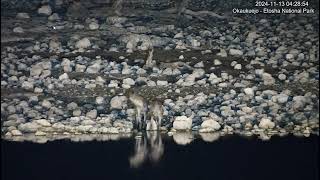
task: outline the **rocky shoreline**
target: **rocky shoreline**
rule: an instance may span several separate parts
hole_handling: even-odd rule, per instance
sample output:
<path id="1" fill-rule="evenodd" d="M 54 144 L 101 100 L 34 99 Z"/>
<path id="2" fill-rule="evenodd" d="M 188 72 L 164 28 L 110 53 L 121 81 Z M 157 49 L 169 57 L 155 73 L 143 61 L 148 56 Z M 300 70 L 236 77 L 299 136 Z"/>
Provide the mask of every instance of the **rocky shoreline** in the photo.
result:
<path id="1" fill-rule="evenodd" d="M 319 14 L 280 15 L 251 17 L 243 16 L 229 16 L 226 20 L 210 17 L 202 21 L 186 16 L 188 22 L 193 22 L 185 27 L 178 23 L 182 19 L 171 18 L 149 14 L 145 16 L 118 16 L 96 12 L 91 12 L 85 20 L 79 20 L 76 12 L 60 13 L 58 4 L 40 6 L 34 13 L 17 12 L 1 15 L 1 97 L 1 134 L 4 139 L 22 139 L 30 134 L 36 137 L 50 137 L 54 135 L 62 135 L 67 137 L 84 134 L 129 134 L 133 132 L 134 109 L 125 94 L 126 90 L 133 88 L 137 90 L 141 96 L 150 101 L 157 99 L 163 101 L 164 119 L 161 130 L 172 135 L 178 132 L 195 132 L 213 134 L 217 132 L 221 135 L 232 133 L 250 136 L 258 135 L 267 139 L 271 136 L 290 133 L 300 136 L 318 135 L 319 125 Z M 145 63 L 150 54 L 150 47 L 154 48 L 152 68 L 146 68 Z"/>

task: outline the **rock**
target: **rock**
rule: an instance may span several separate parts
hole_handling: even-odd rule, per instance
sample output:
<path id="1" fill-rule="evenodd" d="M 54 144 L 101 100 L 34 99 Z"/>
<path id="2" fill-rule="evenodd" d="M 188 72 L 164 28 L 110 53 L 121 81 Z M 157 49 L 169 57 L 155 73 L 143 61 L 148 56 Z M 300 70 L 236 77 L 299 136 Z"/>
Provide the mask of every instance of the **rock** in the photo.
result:
<path id="1" fill-rule="evenodd" d="M 91 125 L 80 125 L 76 127 L 76 131 L 80 132 L 81 133 L 85 133 L 89 131 L 93 126 Z"/>
<path id="2" fill-rule="evenodd" d="M 10 106 L 7 107 L 8 114 L 12 114 L 16 113 L 16 109 L 15 106 L 10 105 Z"/>
<path id="3" fill-rule="evenodd" d="M 234 67 L 235 70 L 241 70 L 242 69 L 242 65 L 240 64 L 236 64 Z"/>
<path id="4" fill-rule="evenodd" d="M 154 81 L 150 80 L 148 81 L 147 82 L 147 86 L 152 86 L 150 87 L 156 86 L 156 83 Z"/>
<path id="5" fill-rule="evenodd" d="M 235 114 L 234 110 L 230 109 L 232 108 L 228 106 L 223 106 L 220 108 L 221 114 L 223 117 L 231 117 L 235 115 Z"/>
<path id="6" fill-rule="evenodd" d="M 214 65 L 217 66 L 221 65 L 222 63 L 220 60 L 216 59 L 214 59 Z"/>
<path id="7" fill-rule="evenodd" d="M 294 59 L 294 55 L 292 54 L 286 54 L 285 58 L 286 56 L 286 60 L 290 60 Z"/>
<path id="8" fill-rule="evenodd" d="M 278 77 L 278 79 L 283 81 L 286 80 L 286 75 L 284 74 L 279 74 Z"/>
<path id="9" fill-rule="evenodd" d="M 245 88 L 244 90 L 245 94 L 250 96 L 254 96 L 254 90 L 251 88 Z"/>
<path id="10" fill-rule="evenodd" d="M 87 119 L 85 120 L 84 120 L 80 123 L 83 125 L 94 125 L 97 123 L 95 121 L 88 119 L 90 120 Z"/>
<path id="11" fill-rule="evenodd" d="M 97 84 L 101 85 L 102 87 L 106 81 L 100 76 L 97 76 L 95 80 Z"/>
<path id="12" fill-rule="evenodd" d="M 27 122 L 29 123 L 21 124 L 19 125 L 18 128 L 21 132 L 28 133 L 33 133 L 37 131 L 40 126 L 41 125 L 36 124 L 38 123 L 32 122 Z"/>
<path id="13" fill-rule="evenodd" d="M 24 31 L 22 27 L 15 27 L 13 30 L 13 32 L 18 33 L 24 33 Z"/>
<path id="14" fill-rule="evenodd" d="M 123 84 L 125 84 L 131 86 L 135 85 L 135 81 L 131 78 L 127 78 L 123 80 Z"/>
<path id="15" fill-rule="evenodd" d="M 264 69 L 255 69 L 255 73 L 257 76 L 261 76 L 261 78 L 264 72 Z"/>
<path id="16" fill-rule="evenodd" d="M 221 48 L 219 53 L 217 53 L 217 56 L 223 57 L 227 57 L 227 53 L 226 50 L 222 49 Z"/>
<path id="17" fill-rule="evenodd" d="M 85 65 L 77 64 L 76 63 L 75 70 L 77 72 L 85 72 L 86 68 L 86 66 Z"/>
<path id="18" fill-rule="evenodd" d="M 242 107 L 241 110 L 245 113 L 249 114 L 252 113 L 253 109 L 252 111 L 252 108 L 248 107 Z"/>
<path id="19" fill-rule="evenodd" d="M 230 49 L 229 52 L 230 55 L 235 56 L 242 56 L 243 54 L 244 53 L 240 50 L 236 49 Z"/>
<path id="20" fill-rule="evenodd" d="M 52 128 L 59 130 L 64 130 L 66 126 L 60 122 L 56 123 L 55 122 L 52 126 Z"/>
<path id="21" fill-rule="evenodd" d="M 37 65 L 33 65 L 30 70 L 30 76 L 40 76 L 41 72 L 42 74 L 43 68 L 40 64 L 35 64 Z"/>
<path id="22" fill-rule="evenodd" d="M 90 40 L 88 38 L 84 38 L 76 42 L 75 47 L 79 49 L 85 49 L 91 46 Z"/>
<path id="23" fill-rule="evenodd" d="M 69 77 L 67 73 L 63 73 L 63 74 L 59 76 L 59 80 L 61 80 L 61 81 L 69 79 Z"/>
<path id="24" fill-rule="evenodd" d="M 42 106 L 43 107 L 47 109 L 50 109 L 52 105 L 51 105 L 50 101 L 46 100 L 43 100 L 41 104 Z"/>
<path id="25" fill-rule="evenodd" d="M 260 121 L 259 126 L 260 128 L 265 129 L 273 129 L 275 127 L 275 123 L 270 120 L 271 119 L 266 118 L 262 118 Z"/>
<path id="26" fill-rule="evenodd" d="M 20 131 L 16 129 L 15 129 L 10 132 L 12 136 L 22 136 L 22 135 L 21 131 Z"/>
<path id="27" fill-rule="evenodd" d="M 48 20 L 51 21 L 56 21 L 60 20 L 59 14 L 55 13 L 52 14 L 52 15 L 48 17 Z"/>
<path id="28" fill-rule="evenodd" d="M 29 19 L 30 17 L 28 13 L 17 13 L 16 18 L 21 19 Z"/>
<path id="29" fill-rule="evenodd" d="M 172 75 L 173 73 L 172 69 L 171 68 L 167 68 L 161 72 L 163 73 L 161 74 L 166 75 Z"/>
<path id="30" fill-rule="evenodd" d="M 87 68 L 86 71 L 87 73 L 94 74 L 99 73 L 100 69 L 101 69 L 101 65 L 100 61 L 95 62 L 93 65 L 92 65 Z"/>
<path id="31" fill-rule="evenodd" d="M 175 119 L 173 123 L 173 128 L 177 130 L 190 130 L 192 126 L 192 119 L 185 116 L 179 116 L 175 117 Z"/>
<path id="32" fill-rule="evenodd" d="M 193 66 L 196 68 L 203 68 L 204 66 L 204 65 L 203 61 L 201 61 Z"/>
<path id="33" fill-rule="evenodd" d="M 285 94 L 280 94 L 276 96 L 277 98 L 277 102 L 281 104 L 283 104 L 287 102 L 288 100 L 288 96 Z"/>
<path id="34" fill-rule="evenodd" d="M 212 119 L 208 119 L 204 121 L 203 121 L 201 125 L 201 128 L 199 132 L 213 132 L 220 129 L 221 128 L 220 124 L 216 121 Z"/>
<path id="35" fill-rule="evenodd" d="M 45 136 L 46 134 L 46 133 L 41 131 L 37 131 L 35 134 L 35 136 Z"/>
<path id="36" fill-rule="evenodd" d="M 119 128 L 132 129 L 133 127 L 133 123 L 129 121 L 121 120 L 115 120 L 117 121 L 113 122 L 113 126 L 117 128 Z"/>
<path id="37" fill-rule="evenodd" d="M 93 109 L 95 110 L 92 110 L 88 112 L 87 111 L 86 117 L 90 118 L 91 119 L 96 119 L 97 115 L 97 110 Z"/>
<path id="38" fill-rule="evenodd" d="M 192 39 L 191 41 L 191 45 L 193 48 L 200 47 L 201 43 L 197 40 L 196 39 Z"/>
<path id="39" fill-rule="evenodd" d="M 52 14 L 52 10 L 50 6 L 49 5 L 45 5 L 41 7 L 38 9 L 38 14 L 45 15 L 49 16 L 50 15 Z"/>
<path id="40" fill-rule="evenodd" d="M 67 105 L 67 110 L 72 111 L 70 110 L 74 110 L 78 108 L 78 105 L 74 102 L 72 102 Z"/>
<path id="41" fill-rule="evenodd" d="M 81 114 L 81 110 L 79 109 L 75 109 L 77 110 L 73 110 L 72 115 L 76 117 L 79 117 Z"/>
<path id="42" fill-rule="evenodd" d="M 165 81 L 158 80 L 157 83 L 158 86 L 167 86 L 169 84 L 167 83 L 169 82 Z"/>
<path id="43" fill-rule="evenodd" d="M 275 79 L 273 78 L 271 74 L 267 73 L 263 73 L 262 75 L 262 79 L 264 82 L 263 81 L 264 85 L 273 85 L 275 83 Z"/>
<path id="44" fill-rule="evenodd" d="M 111 16 L 112 17 L 107 17 L 106 22 L 110 24 L 122 24 L 126 22 L 127 20 L 127 18 L 125 17 Z"/>
<path id="45" fill-rule="evenodd" d="M 121 73 L 122 74 L 126 75 L 127 74 L 131 74 L 132 72 L 132 70 L 126 65 L 125 65 L 122 70 Z"/>
<path id="46" fill-rule="evenodd" d="M 174 39 L 179 39 L 184 37 L 182 32 L 178 32 L 180 33 L 175 34 Z"/>
<path id="47" fill-rule="evenodd" d="M 194 77 L 192 78 L 200 78 L 204 76 L 205 74 L 205 70 L 203 69 L 197 68 L 199 69 L 194 69 L 192 74 L 190 74 Z"/>
<path id="48" fill-rule="evenodd" d="M 45 119 L 41 119 L 39 120 L 38 120 L 33 121 L 41 126 L 46 127 L 50 127 L 51 125 L 52 124 Z"/>
<path id="49" fill-rule="evenodd" d="M 99 105 L 104 103 L 104 98 L 100 96 L 96 97 L 96 102 L 95 100 L 96 104 L 98 104 Z"/>
<path id="50" fill-rule="evenodd" d="M 99 24 L 96 22 L 91 22 L 89 25 L 89 29 L 91 30 L 95 30 L 99 29 Z"/>
<path id="51" fill-rule="evenodd" d="M 253 31 L 251 32 L 249 32 L 246 39 L 246 42 L 251 45 L 254 41 L 256 39 L 261 36 L 256 33 L 258 32 Z"/>
<path id="52" fill-rule="evenodd" d="M 41 74 L 40 78 L 44 78 L 43 79 L 50 76 L 51 75 L 51 71 L 49 70 L 43 70 L 42 74 Z"/>
<path id="53" fill-rule="evenodd" d="M 307 98 L 304 96 L 297 96 L 293 97 L 293 102 L 292 107 L 295 111 L 302 110 L 307 102 L 308 102 Z"/>
<path id="54" fill-rule="evenodd" d="M 72 71 L 71 62 L 69 59 L 65 58 L 63 58 L 63 60 L 61 64 L 62 67 L 63 65 L 63 69 L 65 73 L 70 72 Z"/>
<path id="55" fill-rule="evenodd" d="M 116 128 L 114 127 L 102 127 L 97 130 L 99 133 L 106 134 L 118 134 L 119 132 L 120 131 Z"/>
<path id="56" fill-rule="evenodd" d="M 127 97 L 125 96 L 116 96 L 112 98 L 110 102 L 111 109 L 124 109 L 127 105 Z"/>
<path id="57" fill-rule="evenodd" d="M 144 74 L 146 74 L 147 71 L 142 68 L 140 68 L 135 72 L 139 75 Z"/>

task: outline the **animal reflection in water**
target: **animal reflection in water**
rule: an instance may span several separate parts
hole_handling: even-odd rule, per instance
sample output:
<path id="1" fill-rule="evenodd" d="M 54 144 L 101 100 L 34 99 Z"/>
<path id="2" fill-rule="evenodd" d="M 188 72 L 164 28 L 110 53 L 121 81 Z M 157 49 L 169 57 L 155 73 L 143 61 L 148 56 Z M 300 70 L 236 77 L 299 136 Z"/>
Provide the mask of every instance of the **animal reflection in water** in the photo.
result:
<path id="1" fill-rule="evenodd" d="M 164 145 L 162 141 L 161 135 L 159 131 L 146 131 L 142 136 L 138 137 L 136 137 L 135 141 L 134 152 L 133 156 L 129 157 L 129 162 L 131 167 L 136 168 L 140 167 L 145 161 L 149 160 L 153 163 L 157 163 L 160 159 L 164 152 Z"/>

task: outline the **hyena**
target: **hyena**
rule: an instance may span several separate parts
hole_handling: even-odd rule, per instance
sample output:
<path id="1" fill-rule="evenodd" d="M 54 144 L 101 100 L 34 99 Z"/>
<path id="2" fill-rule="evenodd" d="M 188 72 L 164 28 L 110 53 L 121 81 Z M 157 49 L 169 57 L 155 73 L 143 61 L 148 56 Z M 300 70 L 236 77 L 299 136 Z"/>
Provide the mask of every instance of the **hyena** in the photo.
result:
<path id="1" fill-rule="evenodd" d="M 140 130 L 141 130 L 145 127 L 147 118 L 148 105 L 146 100 L 141 96 L 136 93 L 132 90 L 129 90 L 129 100 L 134 104 L 135 108 L 135 116 L 136 114 L 135 122 L 135 126 Z M 143 114 L 143 118 L 142 120 L 142 116 Z"/>

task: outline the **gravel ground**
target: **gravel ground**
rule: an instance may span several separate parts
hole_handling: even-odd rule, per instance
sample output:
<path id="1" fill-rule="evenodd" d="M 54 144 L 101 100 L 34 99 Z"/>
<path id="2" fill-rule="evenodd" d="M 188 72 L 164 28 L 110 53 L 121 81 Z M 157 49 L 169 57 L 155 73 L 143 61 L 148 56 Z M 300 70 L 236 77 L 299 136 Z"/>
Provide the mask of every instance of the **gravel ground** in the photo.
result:
<path id="1" fill-rule="evenodd" d="M 189 16 L 176 16 L 175 14 L 161 13 L 160 9 L 171 8 L 172 4 L 165 3 L 151 8 L 145 15 L 141 15 L 141 9 L 138 2 L 131 14 L 114 15 L 110 5 L 99 6 L 100 0 L 93 3 L 72 4 L 55 2 L 47 5 L 37 1 L 17 3 L 16 8 L 5 0 L 1 15 L 1 132 L 3 137 L 8 139 L 23 135 L 50 137 L 55 134 L 59 135 L 100 134 L 124 134 L 133 132 L 134 106 L 128 101 L 127 90 L 133 89 L 149 103 L 158 100 L 162 102 L 164 119 L 161 130 L 170 134 L 180 131 L 191 131 L 203 133 L 219 132 L 223 134 L 233 134 L 258 135 L 266 139 L 273 135 L 290 133 L 307 136 L 319 133 L 319 13 L 290 15 L 274 14 L 251 16 L 230 14 L 218 9 L 216 10 L 227 18 L 207 17 L 200 20 Z M 151 67 L 145 67 L 151 48 L 154 48 Z M 26 9 L 21 5 L 35 7 L 33 3 L 38 3 L 37 8 Z M 76 5 L 81 7 L 87 13 L 73 9 Z"/>

